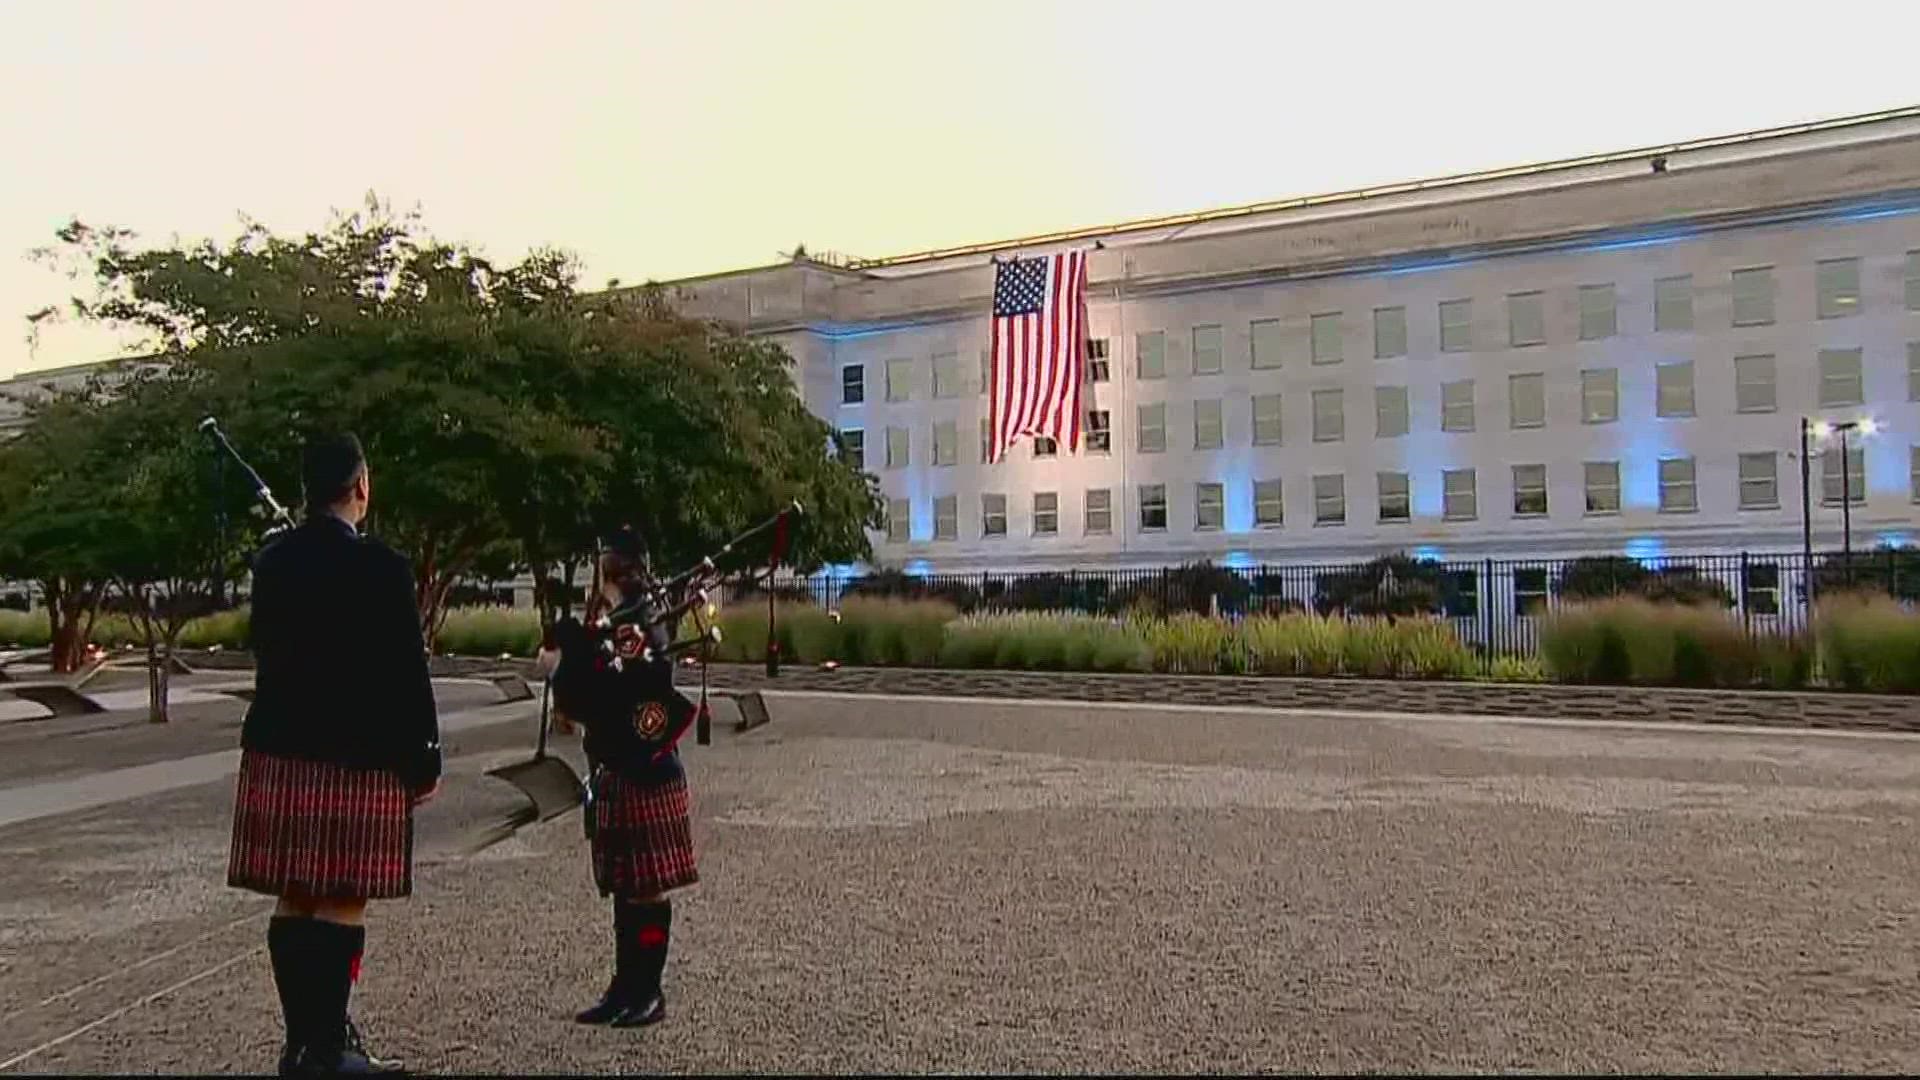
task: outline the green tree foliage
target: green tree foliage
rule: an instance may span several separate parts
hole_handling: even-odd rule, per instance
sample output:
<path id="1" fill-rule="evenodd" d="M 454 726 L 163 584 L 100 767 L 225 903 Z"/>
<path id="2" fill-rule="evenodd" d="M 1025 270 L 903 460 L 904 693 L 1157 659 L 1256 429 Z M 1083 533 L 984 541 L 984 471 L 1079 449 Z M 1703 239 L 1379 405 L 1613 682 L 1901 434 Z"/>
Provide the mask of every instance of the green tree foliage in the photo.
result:
<path id="1" fill-rule="evenodd" d="M 1573 560 L 1562 569 L 1556 583 L 1556 593 L 1566 600 L 1587 600 L 1621 596 L 1636 596 L 1657 602 L 1688 604 L 1707 604 L 1725 607 L 1732 606 L 1732 595 L 1722 583 L 1702 575 L 1695 567 L 1677 564 L 1650 569 L 1637 560 L 1620 556 L 1596 556 Z"/>
<path id="2" fill-rule="evenodd" d="M 287 503 L 295 505 L 298 449 L 305 436 L 323 430 L 353 430 L 368 448 L 374 495 L 369 527 L 413 559 L 422 625 L 432 639 L 452 589 L 464 580 L 531 568 L 543 613 L 550 615 L 561 597 L 556 583 L 593 552 L 596 537 L 613 524 L 632 523 L 648 538 L 659 564 L 693 560 L 793 499 L 807 509 L 787 559 L 798 570 L 870 557 L 866 530 L 880 521 L 874 482 L 828 453 L 830 431 L 794 394 L 790 358 L 778 348 L 673 314 L 655 291 L 582 295 L 573 261 L 558 252 L 538 252 L 510 267 L 430 237 L 414 216 L 398 217 L 371 201 L 320 233 L 285 238 L 251 225 L 231 244 L 204 243 L 135 252 L 125 231 L 70 225 L 48 258 L 75 258 L 92 283 L 92 294 L 73 301 L 75 317 L 141 328 L 179 375 L 180 395 L 220 422 Z"/>

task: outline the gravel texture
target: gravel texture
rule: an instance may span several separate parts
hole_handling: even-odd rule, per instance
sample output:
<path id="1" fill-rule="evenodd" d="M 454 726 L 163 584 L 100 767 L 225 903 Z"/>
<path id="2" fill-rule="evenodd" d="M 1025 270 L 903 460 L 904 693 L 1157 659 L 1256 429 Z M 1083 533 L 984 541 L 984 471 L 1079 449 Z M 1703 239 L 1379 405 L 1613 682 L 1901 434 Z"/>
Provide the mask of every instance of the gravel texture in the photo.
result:
<path id="1" fill-rule="evenodd" d="M 704 880 L 677 901 L 668 1024 L 636 1033 L 577 1029 L 567 1018 L 603 985 L 610 950 L 606 906 L 592 891 L 577 815 L 565 815 L 474 853 L 471 839 L 514 801 L 482 768 L 526 755 L 521 724 L 464 733 L 446 798 L 424 818 L 417 897 L 377 907 L 357 1014 L 377 1046 L 426 1069 L 453 1072 L 775 1072 L 1754 1071 L 1920 1071 L 1915 881 L 1920 741 L 1911 737 L 1409 718 L 1405 720 L 781 695 L 771 725 L 737 736 L 720 716 L 712 747 L 688 746 Z M 14 1072 L 232 1072 L 272 1068 L 279 1022 L 263 944 L 265 902 L 222 888 L 227 790 L 209 786 L 0 831 L 0 1062 L 106 1015 L 113 1018 L 13 1067 Z"/>

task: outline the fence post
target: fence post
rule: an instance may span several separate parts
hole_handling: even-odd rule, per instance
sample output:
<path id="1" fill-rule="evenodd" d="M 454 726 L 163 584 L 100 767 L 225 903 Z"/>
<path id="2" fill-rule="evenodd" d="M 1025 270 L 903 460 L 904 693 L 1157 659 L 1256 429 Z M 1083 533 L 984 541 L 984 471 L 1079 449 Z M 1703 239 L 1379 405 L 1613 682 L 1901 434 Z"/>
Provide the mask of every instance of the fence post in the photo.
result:
<path id="1" fill-rule="evenodd" d="M 1743 550 L 1739 557 L 1738 597 L 1739 608 L 1742 614 L 1743 627 L 1750 636 L 1752 631 L 1752 614 L 1748 600 L 1748 592 L 1749 554 Z"/>

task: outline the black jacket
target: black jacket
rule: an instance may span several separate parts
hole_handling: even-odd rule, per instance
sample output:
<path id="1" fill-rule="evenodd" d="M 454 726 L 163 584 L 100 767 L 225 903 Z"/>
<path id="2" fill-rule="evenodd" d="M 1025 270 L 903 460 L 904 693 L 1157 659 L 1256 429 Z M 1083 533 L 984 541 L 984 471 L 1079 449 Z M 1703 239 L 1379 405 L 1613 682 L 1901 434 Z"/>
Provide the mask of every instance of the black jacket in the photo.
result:
<path id="1" fill-rule="evenodd" d="M 364 537 L 339 518 L 320 514 L 269 544 L 258 554 L 253 568 L 250 634 L 256 663 L 256 692 L 243 726 L 241 746 L 267 753 L 391 771 L 414 787 L 425 788 L 439 778 L 441 767 L 437 713 L 415 602 L 412 574 L 407 560 L 379 541 Z"/>
<path id="2" fill-rule="evenodd" d="M 582 747 L 591 765 L 608 767 L 637 782 L 661 785 L 685 776 L 677 751 L 677 741 L 696 720 L 695 706 L 673 687 L 673 662 L 663 658 L 648 662 L 637 656 L 642 640 L 608 632 L 566 616 L 553 627 L 554 641 L 562 656 L 552 682 L 555 703 L 587 728 Z M 647 703 L 656 703 L 663 711 L 658 728 L 649 728 L 642 718 Z M 602 646 L 610 637 L 626 646 L 615 651 L 623 654 L 617 667 Z M 644 643 L 663 650 L 668 643 L 666 632 L 657 630 Z"/>

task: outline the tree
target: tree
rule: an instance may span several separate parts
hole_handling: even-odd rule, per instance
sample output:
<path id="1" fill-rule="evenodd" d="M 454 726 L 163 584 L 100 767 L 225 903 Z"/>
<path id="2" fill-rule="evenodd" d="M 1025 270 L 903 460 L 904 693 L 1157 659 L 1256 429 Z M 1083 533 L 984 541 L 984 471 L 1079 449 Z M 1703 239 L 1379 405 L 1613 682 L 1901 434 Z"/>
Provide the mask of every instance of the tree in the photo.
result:
<path id="1" fill-rule="evenodd" d="M 866 529 L 878 524 L 881 504 L 872 481 L 828 453 L 830 431 L 795 395 L 785 352 L 673 314 L 658 292 L 580 295 L 574 262 L 559 252 L 536 252 L 518 265 L 502 266 L 425 234 L 415 216 L 397 217 L 372 199 L 364 209 L 315 234 L 287 239 L 250 224 L 239 240 L 134 252 L 127 232 L 70 224 L 48 258 L 74 257 L 93 282 L 92 295 L 73 300 L 74 316 L 142 328 L 168 363 L 193 369 L 195 392 L 269 477 L 292 477 L 302 436 L 320 429 L 354 430 L 368 447 L 376 494 L 368 526 L 412 557 L 423 629 L 432 641 L 452 589 L 465 578 L 529 569 L 543 613 L 551 616 L 559 571 L 591 555 L 595 538 L 612 525 L 631 522 L 647 537 L 659 562 L 690 561 L 793 498 L 808 509 L 790 555 L 800 568 L 870 556 Z"/>
<path id="2" fill-rule="evenodd" d="M 112 462 L 101 454 L 100 434 L 105 421 L 98 382 L 34 405 L 25 431 L 0 447 L 0 578 L 36 581 L 43 596 L 49 621 L 51 670 L 60 675 L 78 670 L 99 611 L 112 581 L 94 541 L 117 525 L 104 500 L 112 485 L 107 472 Z"/>

